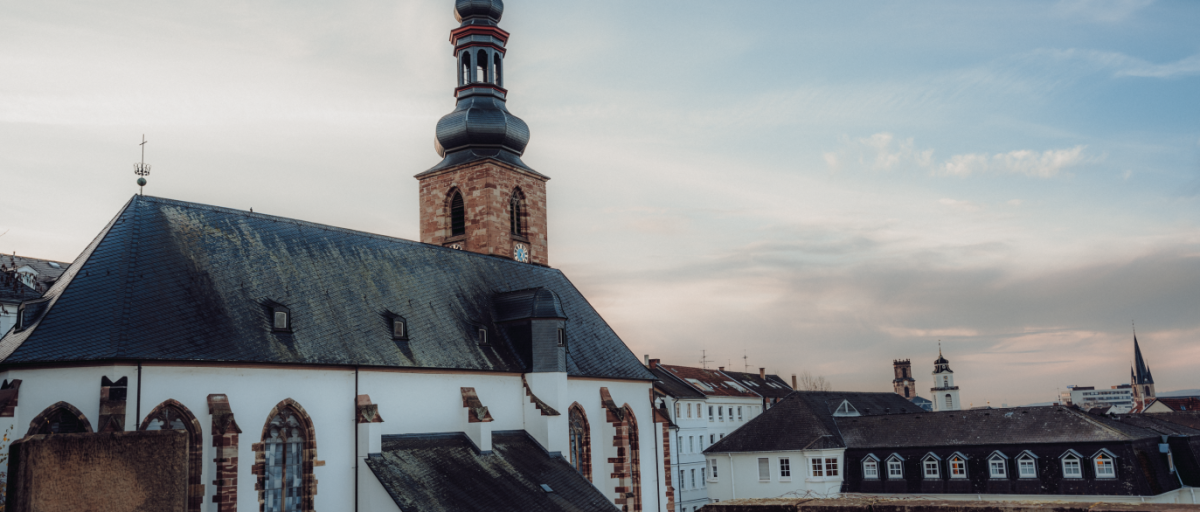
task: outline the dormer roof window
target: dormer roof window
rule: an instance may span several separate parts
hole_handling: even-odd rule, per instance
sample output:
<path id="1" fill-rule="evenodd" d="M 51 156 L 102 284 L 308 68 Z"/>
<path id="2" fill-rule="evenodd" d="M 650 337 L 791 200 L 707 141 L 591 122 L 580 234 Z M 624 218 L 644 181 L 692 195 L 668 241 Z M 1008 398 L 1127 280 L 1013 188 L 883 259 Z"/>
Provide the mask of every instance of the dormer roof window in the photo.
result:
<path id="1" fill-rule="evenodd" d="M 292 328 L 292 322 L 290 310 L 284 306 L 276 304 L 276 305 L 271 306 L 272 324 L 272 330 L 276 332 L 290 332 Z"/>
<path id="2" fill-rule="evenodd" d="M 392 336 L 393 340 L 406 340 L 408 335 L 406 321 L 402 318 L 398 317 L 394 317 L 391 319 L 392 331 Z"/>
<path id="3" fill-rule="evenodd" d="M 476 340 L 479 345 L 484 346 L 488 344 L 488 333 L 486 328 L 480 327 L 477 330 L 477 335 Z"/>

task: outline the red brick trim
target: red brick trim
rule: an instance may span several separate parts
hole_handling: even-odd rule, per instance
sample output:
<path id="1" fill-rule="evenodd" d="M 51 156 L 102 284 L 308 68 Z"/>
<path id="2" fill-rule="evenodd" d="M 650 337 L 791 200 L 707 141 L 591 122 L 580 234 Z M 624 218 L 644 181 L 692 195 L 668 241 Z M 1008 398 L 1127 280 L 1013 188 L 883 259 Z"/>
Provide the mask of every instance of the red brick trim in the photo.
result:
<path id="1" fill-rule="evenodd" d="M 211 394 L 206 398 L 212 420 L 211 431 L 215 466 L 213 502 L 217 504 L 217 512 L 237 512 L 238 457 L 240 429 L 235 420 L 226 395 L 220 394 Z"/>
<path id="2" fill-rule="evenodd" d="M 670 448 L 670 428 L 668 423 L 660 423 L 662 435 L 663 453 L 664 454 L 663 461 L 665 481 L 666 510 L 675 510 L 675 491 L 672 481 L 671 461 L 672 454 Z"/>
<path id="3" fill-rule="evenodd" d="M 41 426 L 46 423 L 50 415 L 60 409 L 65 410 L 74 415 L 79 419 L 85 433 L 90 433 L 94 432 L 88 419 L 74 406 L 64 401 L 60 401 L 46 408 L 31 421 L 29 430 L 26 435 L 36 435 Z"/>
<path id="4" fill-rule="evenodd" d="M 265 461 L 265 442 L 270 433 L 270 421 L 282 411 L 289 410 L 302 420 L 305 440 L 301 458 L 302 483 L 301 512 L 310 512 L 314 511 L 314 498 L 317 493 L 317 483 L 313 470 L 314 466 L 324 465 L 323 461 L 316 460 L 317 455 L 315 430 L 310 417 L 301 405 L 292 399 L 288 398 L 276 405 L 267 415 L 259 442 L 252 445 L 252 449 L 255 454 L 255 462 L 252 468 L 252 474 L 257 476 L 256 488 L 260 505 L 259 510 L 263 511 L 265 507 L 265 486 L 266 482 Z"/>
<path id="5" fill-rule="evenodd" d="M 619 417 L 615 417 L 610 410 L 608 419 L 615 429 L 613 444 L 617 449 L 617 456 L 607 460 L 614 465 L 611 477 L 617 480 L 617 484 L 614 490 L 618 497 L 613 501 L 625 512 L 642 512 L 642 504 L 640 464 L 640 446 L 637 422 L 632 409 L 626 404 L 621 408 Z"/>
<path id="6" fill-rule="evenodd" d="M 188 470 L 188 497 L 187 508 L 188 512 L 200 512 L 205 494 L 205 487 L 202 482 L 203 448 L 203 438 L 202 427 L 200 423 L 185 405 L 173 399 L 168 399 L 157 406 L 148 413 L 137 430 L 146 431 L 151 421 L 156 418 L 162 411 L 169 408 L 175 410 L 184 420 L 189 437 Z M 164 423 L 166 418 L 160 418 Z"/>
<path id="7" fill-rule="evenodd" d="M 18 404 L 19 390 L 22 381 L 19 379 L 13 379 L 12 381 L 4 380 L 2 385 L 0 385 L 0 417 L 15 417 L 15 409 Z"/>
<path id="8" fill-rule="evenodd" d="M 568 428 L 571 429 L 571 417 L 578 415 L 582 423 L 582 438 L 580 443 L 582 452 L 579 456 L 580 461 L 578 469 L 589 482 L 593 481 L 592 467 L 590 427 L 585 410 L 577 401 L 568 408 Z M 574 452 L 569 457 L 575 457 Z"/>
<path id="9" fill-rule="evenodd" d="M 468 409 L 468 423 L 486 422 L 490 422 L 494 421 L 487 407 L 482 404 L 473 387 L 461 387 L 460 390 L 463 402 L 463 407 Z"/>

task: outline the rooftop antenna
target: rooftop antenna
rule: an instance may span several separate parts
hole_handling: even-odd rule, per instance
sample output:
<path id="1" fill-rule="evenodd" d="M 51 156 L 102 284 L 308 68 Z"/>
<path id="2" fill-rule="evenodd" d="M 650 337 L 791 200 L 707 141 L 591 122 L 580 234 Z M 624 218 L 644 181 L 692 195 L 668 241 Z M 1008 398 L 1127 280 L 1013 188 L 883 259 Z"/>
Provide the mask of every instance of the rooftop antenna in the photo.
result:
<path id="1" fill-rule="evenodd" d="M 139 186 L 139 195 L 144 195 L 144 187 L 148 181 L 144 178 L 150 174 L 151 166 L 144 162 L 144 153 L 146 141 L 144 134 L 143 135 L 143 141 L 139 144 L 141 147 L 141 163 L 134 163 L 135 174 L 139 176 L 137 183 Z"/>
<path id="2" fill-rule="evenodd" d="M 702 368 L 707 369 L 707 364 L 714 361 L 707 359 L 706 352 L 706 350 L 702 350 L 702 357 L 700 361 Z"/>
<path id="3" fill-rule="evenodd" d="M 744 371 L 745 373 L 749 373 L 748 357 L 746 350 L 744 350 L 743 360 L 744 362 Z"/>

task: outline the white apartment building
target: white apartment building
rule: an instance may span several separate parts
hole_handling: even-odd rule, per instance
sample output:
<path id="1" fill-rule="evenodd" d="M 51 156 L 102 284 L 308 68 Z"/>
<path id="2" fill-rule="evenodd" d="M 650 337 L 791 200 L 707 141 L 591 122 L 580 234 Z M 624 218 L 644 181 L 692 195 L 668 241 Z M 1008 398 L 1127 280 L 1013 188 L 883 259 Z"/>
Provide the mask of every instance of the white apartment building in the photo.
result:
<path id="1" fill-rule="evenodd" d="M 1080 406 L 1088 405 L 1093 406 L 1111 406 L 1119 409 L 1132 407 L 1132 388 L 1130 384 L 1113 385 L 1108 389 L 1097 389 L 1093 386 L 1066 386 L 1069 390 L 1072 404 Z"/>

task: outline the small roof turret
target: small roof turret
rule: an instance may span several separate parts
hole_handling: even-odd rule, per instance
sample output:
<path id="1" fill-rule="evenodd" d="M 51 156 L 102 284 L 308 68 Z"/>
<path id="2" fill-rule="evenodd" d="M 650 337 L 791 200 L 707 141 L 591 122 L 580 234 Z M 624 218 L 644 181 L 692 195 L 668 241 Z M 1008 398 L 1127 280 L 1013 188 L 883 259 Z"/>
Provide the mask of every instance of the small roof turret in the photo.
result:
<path id="1" fill-rule="evenodd" d="M 499 22 L 502 16 L 504 7 L 502 0 L 456 0 L 454 10 L 456 19 L 464 25 L 481 24 L 494 25 Z"/>

